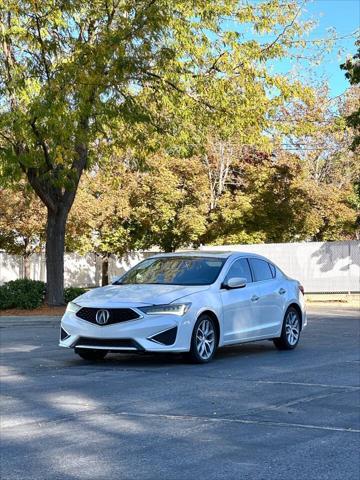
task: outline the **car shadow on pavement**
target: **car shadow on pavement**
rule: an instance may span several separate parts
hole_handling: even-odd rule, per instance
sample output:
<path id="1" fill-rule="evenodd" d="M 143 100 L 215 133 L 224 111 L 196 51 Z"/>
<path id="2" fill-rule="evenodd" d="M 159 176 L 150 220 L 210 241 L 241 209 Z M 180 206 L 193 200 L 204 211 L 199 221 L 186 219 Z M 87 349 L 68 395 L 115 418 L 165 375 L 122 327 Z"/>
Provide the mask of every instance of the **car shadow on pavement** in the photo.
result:
<path id="1" fill-rule="evenodd" d="M 239 345 L 228 346 L 219 348 L 213 361 L 207 364 L 195 364 L 190 361 L 185 353 L 138 353 L 134 354 L 122 353 L 109 353 L 104 360 L 98 361 L 88 361 L 80 358 L 74 353 L 72 359 L 65 359 L 66 365 L 76 367 L 83 365 L 91 366 L 92 365 L 98 368 L 106 368 L 118 366 L 136 369 L 140 367 L 148 368 L 153 367 L 165 368 L 169 366 L 192 366 L 196 368 L 200 368 L 212 365 L 216 362 L 239 358 L 248 357 L 253 355 L 258 356 L 262 353 L 268 354 L 272 352 L 277 354 L 279 353 L 271 341 L 246 343 Z"/>

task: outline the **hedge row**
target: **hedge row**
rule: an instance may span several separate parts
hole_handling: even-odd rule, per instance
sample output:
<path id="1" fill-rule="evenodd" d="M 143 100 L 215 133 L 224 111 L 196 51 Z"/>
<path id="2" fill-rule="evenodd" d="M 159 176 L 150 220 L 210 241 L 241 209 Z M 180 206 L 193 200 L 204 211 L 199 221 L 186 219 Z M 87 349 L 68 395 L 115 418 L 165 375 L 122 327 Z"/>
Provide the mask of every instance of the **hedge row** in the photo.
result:
<path id="1" fill-rule="evenodd" d="M 33 309 L 42 305 L 44 301 L 46 288 L 46 284 L 41 281 L 26 279 L 20 279 L 18 280 L 10 281 L 1 286 L 0 287 L 0 309 L 9 309 L 13 308 L 28 309 Z M 64 292 L 64 298 L 65 302 L 69 302 L 86 291 L 85 289 L 74 287 L 67 287 Z"/>

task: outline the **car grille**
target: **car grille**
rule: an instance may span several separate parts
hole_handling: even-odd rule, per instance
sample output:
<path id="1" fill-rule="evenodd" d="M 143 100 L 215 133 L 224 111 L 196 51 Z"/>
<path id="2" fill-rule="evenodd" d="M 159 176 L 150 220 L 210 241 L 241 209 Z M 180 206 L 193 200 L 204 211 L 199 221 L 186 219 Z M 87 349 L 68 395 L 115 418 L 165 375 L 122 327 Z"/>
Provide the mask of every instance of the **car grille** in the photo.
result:
<path id="1" fill-rule="evenodd" d="M 100 347 L 101 348 L 106 348 L 110 350 L 136 350 L 140 351 L 144 349 L 133 339 L 104 339 L 85 337 L 79 337 L 76 342 L 71 346 L 74 348 L 91 348 L 95 349 Z"/>
<path id="2" fill-rule="evenodd" d="M 109 318 L 105 325 L 114 324 L 127 321 L 136 319 L 140 317 L 138 313 L 133 310 L 129 308 L 117 308 L 113 309 L 109 308 L 110 309 L 106 309 L 109 313 Z M 98 325 L 96 319 L 96 315 L 99 310 L 105 310 L 105 309 L 82 307 L 76 314 L 76 316 L 91 323 Z"/>

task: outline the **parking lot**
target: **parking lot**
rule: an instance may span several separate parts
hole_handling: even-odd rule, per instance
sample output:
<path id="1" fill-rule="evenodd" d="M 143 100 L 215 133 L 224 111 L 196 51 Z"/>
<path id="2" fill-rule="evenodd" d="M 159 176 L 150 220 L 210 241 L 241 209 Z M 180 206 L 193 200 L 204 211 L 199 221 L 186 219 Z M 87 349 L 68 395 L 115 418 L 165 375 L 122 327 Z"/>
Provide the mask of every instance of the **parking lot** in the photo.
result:
<path id="1" fill-rule="evenodd" d="M 268 341 L 221 349 L 213 363 L 206 365 L 188 365 L 181 356 L 127 355 L 109 355 L 103 363 L 86 363 L 69 350 L 57 348 L 58 323 L 33 320 L 28 323 L 14 319 L 1 322 L 2 371 L 1 388 L 1 480 L 18 479 L 97 479 L 222 479 L 359 479 L 360 464 L 359 454 L 360 438 L 359 318 L 357 310 L 323 307 L 311 309 L 308 328 L 304 331 L 299 347 L 292 352 L 280 352 Z"/>

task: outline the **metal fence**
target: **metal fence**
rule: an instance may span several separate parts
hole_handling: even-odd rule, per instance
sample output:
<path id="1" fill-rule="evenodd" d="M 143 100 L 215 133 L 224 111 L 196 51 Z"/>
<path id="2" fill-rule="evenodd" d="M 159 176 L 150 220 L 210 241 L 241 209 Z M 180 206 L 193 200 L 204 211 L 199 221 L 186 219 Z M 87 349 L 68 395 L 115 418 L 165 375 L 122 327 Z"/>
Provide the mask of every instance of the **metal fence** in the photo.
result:
<path id="1" fill-rule="evenodd" d="M 343 241 L 341 242 L 319 242 L 272 244 L 209 246 L 201 247 L 201 250 L 241 251 L 260 254 L 267 257 L 275 263 L 288 275 L 301 281 L 307 293 L 360 293 L 360 241 Z M 101 259 L 93 254 L 82 256 L 75 254 L 65 254 L 65 285 L 92 287 L 100 285 L 101 279 Z M 23 276 L 23 262 L 21 257 L 0 253 L 0 284 Z M 121 274 L 141 260 L 155 252 L 139 252 L 126 255 L 121 260 L 111 256 L 109 264 L 109 278 Z M 33 255 L 30 259 L 30 278 L 46 281 L 45 259 L 44 255 Z"/>

